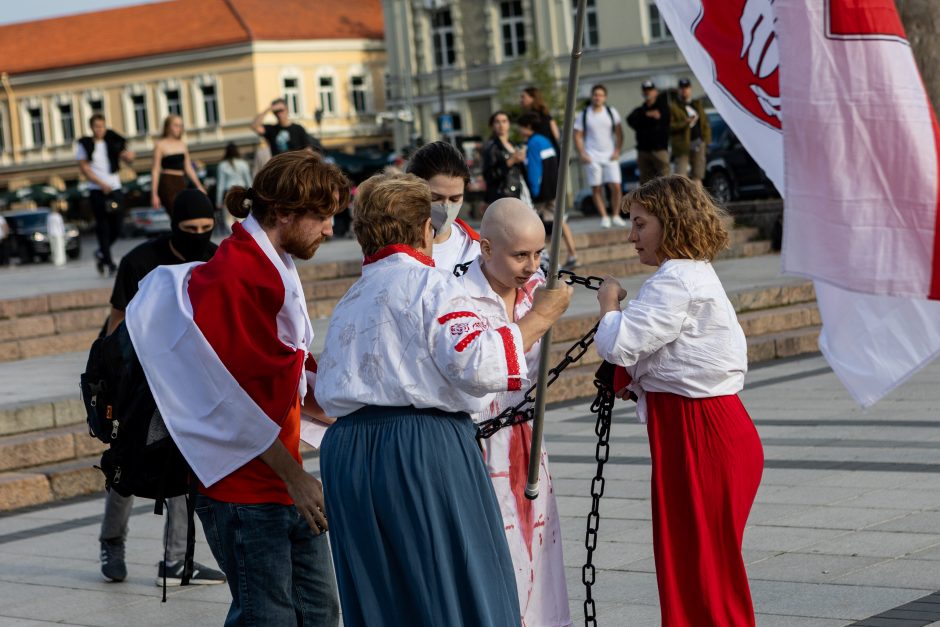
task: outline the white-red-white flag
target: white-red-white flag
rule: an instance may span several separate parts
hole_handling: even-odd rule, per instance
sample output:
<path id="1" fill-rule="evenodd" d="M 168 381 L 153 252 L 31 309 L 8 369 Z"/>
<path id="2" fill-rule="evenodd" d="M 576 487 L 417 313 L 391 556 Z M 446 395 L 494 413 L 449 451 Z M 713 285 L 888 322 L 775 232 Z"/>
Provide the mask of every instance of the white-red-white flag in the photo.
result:
<path id="1" fill-rule="evenodd" d="M 940 354 L 940 195 L 937 123 L 892 0 L 657 0 L 658 7 L 691 67 L 721 115 L 786 198 L 783 271 L 814 278 L 823 326 L 819 347 L 851 394 L 863 405 L 871 405 Z"/>

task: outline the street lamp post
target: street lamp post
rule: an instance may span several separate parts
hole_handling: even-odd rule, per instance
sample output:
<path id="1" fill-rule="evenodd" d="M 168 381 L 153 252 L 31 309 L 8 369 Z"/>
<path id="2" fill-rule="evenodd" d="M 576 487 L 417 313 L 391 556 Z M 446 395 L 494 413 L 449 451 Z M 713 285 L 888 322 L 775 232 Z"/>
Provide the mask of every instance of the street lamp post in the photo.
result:
<path id="1" fill-rule="evenodd" d="M 440 48 L 441 55 L 437 63 L 437 74 L 439 102 L 439 112 L 442 116 L 445 112 L 445 101 L 443 79 L 443 74 L 444 56 L 446 52 L 442 41 Z M 443 7 L 438 7 L 433 10 L 433 20 L 437 22 L 435 26 L 439 27 L 443 25 L 440 22 L 440 18 Z"/>
<path id="2" fill-rule="evenodd" d="M 437 77 L 438 102 L 439 108 L 437 119 L 438 130 L 441 136 L 447 141 L 451 141 L 452 127 L 446 111 L 445 94 L 443 78 L 443 72 L 446 55 L 445 42 L 442 35 L 439 44 L 439 58 L 435 57 Z M 447 0 L 426 0 L 425 8 L 427 9 L 432 27 L 432 55 L 434 51 L 434 42 L 437 35 L 434 31 L 443 27 L 442 18 L 443 12 L 447 7 Z"/>

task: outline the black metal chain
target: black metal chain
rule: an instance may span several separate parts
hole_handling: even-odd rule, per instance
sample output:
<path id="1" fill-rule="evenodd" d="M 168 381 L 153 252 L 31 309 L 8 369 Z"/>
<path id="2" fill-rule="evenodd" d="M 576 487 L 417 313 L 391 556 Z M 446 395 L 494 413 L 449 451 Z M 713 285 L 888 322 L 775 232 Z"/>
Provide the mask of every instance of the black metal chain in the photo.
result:
<path id="1" fill-rule="evenodd" d="M 591 494 L 592 500 L 591 509 L 587 517 L 587 527 L 585 539 L 585 546 L 587 550 L 587 558 L 582 570 L 582 579 L 586 592 L 584 607 L 585 627 L 597 626 L 595 601 L 592 596 L 592 587 L 595 582 L 596 570 L 592 562 L 594 552 L 597 547 L 599 520 L 599 504 L 605 488 L 605 480 L 603 476 L 604 466 L 609 457 L 609 440 L 613 408 L 615 397 L 613 388 L 596 378 L 594 384 L 598 391 L 591 407 L 591 412 L 598 414 L 595 429 L 598 440 L 595 456 L 597 461 L 597 471 L 591 483 Z"/>
<path id="2" fill-rule="evenodd" d="M 596 605 L 592 595 L 592 588 L 596 579 L 596 569 L 593 563 L 593 555 L 597 547 L 599 523 L 599 505 L 605 489 L 604 466 L 609 458 L 609 441 L 615 395 L 611 385 L 596 377 L 594 381 L 597 392 L 590 411 L 597 414 L 595 432 L 598 438 L 595 454 L 597 469 L 590 488 L 592 503 L 587 519 L 585 546 L 587 553 L 586 561 L 582 569 L 582 582 L 585 586 L 584 617 L 586 627 L 597 627 Z M 501 429 L 534 419 L 534 409 L 536 384 L 530 387 L 516 406 L 508 408 L 495 417 L 477 424 L 477 439 L 489 438 Z M 596 323 L 587 333 L 570 347 L 561 361 L 549 370 L 546 389 L 554 383 L 568 366 L 579 361 L 593 343 L 598 326 Z M 570 285 L 580 285 L 592 290 L 599 290 L 604 278 L 595 276 L 582 277 L 568 270 L 560 270 L 557 277 Z M 461 277 L 467 272 L 472 262 L 454 266 L 454 276 Z"/>
<path id="3" fill-rule="evenodd" d="M 537 382 L 527 390 L 522 400 L 513 407 L 508 408 L 495 417 L 477 424 L 477 439 L 487 439 L 501 429 L 532 420 L 534 419 L 534 408 L 522 409 L 529 405 L 533 405 L 535 401 L 534 393 L 537 387 Z M 561 361 L 548 371 L 548 379 L 546 385 L 546 389 L 553 384 L 567 367 L 579 361 L 592 344 L 599 324 L 595 324 L 591 329 L 568 349 Z M 570 285 L 580 285 L 592 290 L 599 290 L 603 278 L 594 276 L 582 277 L 570 271 L 560 270 L 558 277 Z M 455 266 L 455 276 L 462 276 L 457 274 L 458 269 L 465 273 L 469 267 L 470 263 Z"/>
<path id="4" fill-rule="evenodd" d="M 491 437 L 499 430 L 534 419 L 534 408 L 522 409 L 529 405 L 536 403 L 534 394 L 537 387 L 537 382 L 527 390 L 522 400 L 513 407 L 508 408 L 495 417 L 481 422 L 477 424 L 477 439 L 485 439 Z M 590 330 L 570 347 L 561 361 L 548 371 L 548 376 L 546 388 L 554 383 L 568 366 L 577 362 L 581 359 L 593 343 L 598 324 L 595 324 Z"/>

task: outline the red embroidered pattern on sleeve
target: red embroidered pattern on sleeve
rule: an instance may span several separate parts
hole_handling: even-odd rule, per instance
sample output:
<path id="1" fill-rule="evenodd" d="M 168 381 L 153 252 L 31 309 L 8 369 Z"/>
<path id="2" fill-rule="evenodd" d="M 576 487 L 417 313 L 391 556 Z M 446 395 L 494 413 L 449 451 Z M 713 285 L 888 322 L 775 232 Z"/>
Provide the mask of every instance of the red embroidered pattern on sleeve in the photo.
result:
<path id="1" fill-rule="evenodd" d="M 442 325 L 451 320 L 468 317 L 476 318 L 479 319 L 479 317 L 476 313 L 468 311 L 456 311 L 444 315 L 438 318 L 438 322 Z"/>
<path id="2" fill-rule="evenodd" d="M 471 333 L 465 337 L 454 347 L 456 352 L 463 352 L 482 332 L 480 329 Z"/>
<path id="3" fill-rule="evenodd" d="M 507 391 L 516 391 L 521 390 L 522 384 L 518 359 L 515 343 L 512 332 L 509 328 L 504 326 L 497 329 L 502 338 L 506 357 L 508 380 Z"/>

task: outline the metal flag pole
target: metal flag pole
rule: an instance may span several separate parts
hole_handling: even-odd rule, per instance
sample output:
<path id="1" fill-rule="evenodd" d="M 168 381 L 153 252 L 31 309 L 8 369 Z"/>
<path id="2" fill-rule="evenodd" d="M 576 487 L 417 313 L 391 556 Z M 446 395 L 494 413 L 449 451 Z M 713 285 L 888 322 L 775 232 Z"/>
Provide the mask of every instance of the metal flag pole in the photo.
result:
<path id="1" fill-rule="evenodd" d="M 558 281 L 559 252 L 566 207 L 566 187 L 568 168 L 568 161 L 571 149 L 575 103 L 582 50 L 582 41 L 586 4 L 586 0 L 578 0 L 567 89 L 565 114 L 555 200 L 554 226 L 550 246 L 550 263 L 546 288 L 551 289 L 555 288 Z M 527 485 L 525 491 L 525 496 L 529 499 L 536 499 L 539 493 L 538 489 L 546 391 L 549 365 L 552 331 L 550 327 L 542 338 L 539 366 Z"/>

